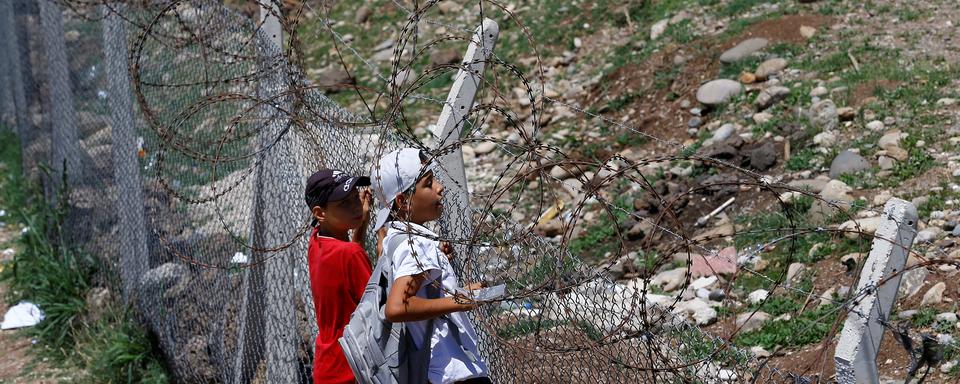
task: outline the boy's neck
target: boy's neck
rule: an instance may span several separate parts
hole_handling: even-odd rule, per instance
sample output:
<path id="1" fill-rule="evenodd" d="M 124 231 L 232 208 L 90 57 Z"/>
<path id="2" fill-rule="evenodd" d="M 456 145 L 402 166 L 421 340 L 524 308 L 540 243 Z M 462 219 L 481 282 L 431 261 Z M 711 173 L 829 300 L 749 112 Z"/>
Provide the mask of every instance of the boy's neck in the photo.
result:
<path id="1" fill-rule="evenodd" d="M 326 230 L 321 228 L 318 232 L 319 235 L 322 236 L 334 238 L 338 240 L 345 241 L 349 241 L 349 230 L 336 231 L 332 231 Z"/>

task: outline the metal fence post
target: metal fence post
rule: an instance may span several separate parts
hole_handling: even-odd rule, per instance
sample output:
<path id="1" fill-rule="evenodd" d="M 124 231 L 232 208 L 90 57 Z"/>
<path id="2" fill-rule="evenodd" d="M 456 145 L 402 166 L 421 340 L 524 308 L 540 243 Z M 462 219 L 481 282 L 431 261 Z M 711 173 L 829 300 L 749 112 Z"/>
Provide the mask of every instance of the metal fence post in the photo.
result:
<path id="1" fill-rule="evenodd" d="M 10 128 L 19 133 L 25 121 L 26 115 L 26 104 L 23 93 L 23 81 L 20 69 L 20 47 L 18 41 L 12 2 L 4 1 L 0 6 L 0 36 L 3 36 L 3 50 L 7 52 L 3 60 L 4 87 L 2 91 L 5 97 L 3 103 L 5 119 L 12 123 Z"/>
<path id="2" fill-rule="evenodd" d="M 864 296 L 851 309 L 846 319 L 835 353 L 836 375 L 838 383 L 878 383 L 879 379 L 876 358 L 883 334 L 882 321 L 886 321 L 895 301 L 901 278 L 916 232 L 918 216 L 916 206 L 903 200 L 894 198 L 887 202 L 884 209 L 886 218 L 876 231 L 872 246 L 861 273 L 855 292 L 864 292 Z"/>
<path id="3" fill-rule="evenodd" d="M 291 133 L 287 129 L 293 120 L 284 115 L 292 109 L 288 96 L 282 96 L 286 91 L 287 64 L 282 54 L 283 45 L 279 3 L 274 0 L 260 2 L 262 28 L 258 34 L 258 52 L 261 77 L 257 96 L 262 102 L 260 114 L 261 129 L 256 140 L 261 162 L 257 170 L 255 179 L 252 241 L 255 248 L 267 248 L 283 244 L 293 238 L 302 218 L 302 192 L 297 181 L 303 179 L 293 158 Z M 262 265 L 262 279 L 251 279 L 249 295 L 258 289 L 265 298 L 265 308 L 253 309 L 248 305 L 248 310 L 258 310 L 263 312 L 262 342 L 266 352 L 266 382 L 297 382 L 297 333 L 295 307 L 293 263 L 296 246 L 274 252 L 255 252 L 257 261 L 270 257 Z M 251 324 L 247 324 L 247 332 L 251 332 Z"/>
<path id="4" fill-rule="evenodd" d="M 40 0 L 39 5 L 42 44 L 46 61 L 46 84 L 47 90 L 45 94 L 47 110 L 44 116 L 52 130 L 51 141 L 51 166 L 55 173 L 53 177 L 57 180 L 63 173 L 65 164 L 69 184 L 73 185 L 78 180 L 82 180 L 81 155 L 78 138 L 77 121 L 65 45 L 61 8 L 58 4 L 49 0 Z"/>
<path id="5" fill-rule="evenodd" d="M 103 16 L 103 35 L 106 75 L 110 91 L 108 95 L 111 115 L 111 130 L 114 179 L 117 193 L 115 205 L 119 220 L 119 238 L 120 271 L 124 301 L 130 302 L 136 291 L 140 278 L 148 269 L 149 252 L 147 245 L 146 225 L 141 176 L 139 170 L 139 162 L 136 155 L 137 149 L 133 109 L 133 95 L 131 91 L 127 60 L 127 37 L 122 18 L 116 12 L 121 12 L 124 8 L 123 4 L 117 3 L 110 6 L 102 6 Z"/>
<path id="6" fill-rule="evenodd" d="M 9 49 L 9 40 L 16 38 L 12 33 L 12 3 L 8 1 L 4 1 L 0 6 L 0 36 L 3 40 L 2 49 L 8 53 L 0 58 L 0 95 L 0 124 L 4 125 L 6 129 L 12 129 L 14 118 L 16 108 L 13 101 L 12 88 L 12 74 L 13 72 L 12 63 L 16 58 L 11 54 L 13 51 Z"/>
<path id="7" fill-rule="evenodd" d="M 19 81 L 19 86 L 14 85 L 14 98 L 17 103 L 18 134 L 21 146 L 21 158 L 25 174 L 29 174 L 29 169 L 33 169 L 35 159 L 31 159 L 28 148 L 37 134 L 32 118 L 32 107 L 37 101 L 37 90 L 30 58 L 32 50 L 30 37 L 28 30 L 29 19 L 36 17 L 38 8 L 36 2 L 25 0 L 15 0 L 12 2 L 13 8 L 13 22 L 11 26 L 14 31 L 11 39 L 10 57 L 16 61 L 19 69 L 18 76 L 14 78 L 14 82 Z"/>

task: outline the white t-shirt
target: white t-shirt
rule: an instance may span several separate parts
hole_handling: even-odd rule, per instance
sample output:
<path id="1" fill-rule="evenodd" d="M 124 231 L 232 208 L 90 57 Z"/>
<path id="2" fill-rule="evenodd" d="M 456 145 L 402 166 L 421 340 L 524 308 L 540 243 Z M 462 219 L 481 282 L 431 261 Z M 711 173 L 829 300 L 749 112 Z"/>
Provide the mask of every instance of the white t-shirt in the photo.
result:
<path id="1" fill-rule="evenodd" d="M 475 330 L 464 312 L 456 312 L 447 315 L 448 321 L 440 318 L 434 320 L 434 329 L 431 341 L 431 356 L 428 377 L 432 384 L 445 384 L 477 377 L 488 377 L 487 366 L 479 355 Z M 393 252 L 394 278 L 416 275 L 426 272 L 428 277 L 422 284 L 416 295 L 427 298 L 426 288 L 428 284 L 439 278 L 445 291 L 454 292 L 458 286 L 457 277 L 447 257 L 440 250 L 435 233 L 420 225 L 408 222 L 389 222 L 384 226 L 388 229 L 382 244 L 387 247 L 395 236 L 403 236 L 402 240 Z M 419 346 L 424 337 L 428 321 L 406 322 L 408 331 Z M 459 329 L 461 345 L 456 337 L 451 334 L 450 321 Z M 448 292 L 442 292 L 440 296 L 449 296 Z M 411 249 L 416 252 L 415 258 Z"/>

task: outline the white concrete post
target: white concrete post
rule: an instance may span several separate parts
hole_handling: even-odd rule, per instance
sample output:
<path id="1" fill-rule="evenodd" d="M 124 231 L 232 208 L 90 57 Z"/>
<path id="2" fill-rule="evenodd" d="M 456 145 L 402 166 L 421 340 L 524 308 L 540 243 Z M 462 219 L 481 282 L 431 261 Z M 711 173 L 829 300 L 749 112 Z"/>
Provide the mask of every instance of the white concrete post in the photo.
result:
<path id="1" fill-rule="evenodd" d="M 465 121 L 473 106 L 476 93 L 482 81 L 485 64 L 492 54 L 499 32 L 498 24 L 490 19 L 485 19 L 473 35 L 462 63 L 463 67 L 456 76 L 433 133 L 438 138 L 436 147 L 445 153 L 438 158 L 437 163 L 444 171 L 435 174 L 447 190 L 444 194 L 445 218 L 442 222 L 444 235 L 450 239 L 464 240 L 472 233 L 472 222 L 467 183 L 464 167 L 462 152 L 459 146 Z M 463 253 L 458 247 L 458 252 Z"/>
<path id="2" fill-rule="evenodd" d="M 856 292 L 864 292 L 862 299 L 851 308 L 844 325 L 835 353 L 836 379 L 840 384 L 867 383 L 878 383 L 879 379 L 876 359 L 884 330 L 880 321 L 886 321 L 895 301 L 901 278 L 916 232 L 918 216 L 916 206 L 904 200 L 894 198 L 887 202 L 884 209 L 886 218 L 877 229 L 871 249 L 861 273 Z M 890 278 L 879 286 L 885 278 Z"/>

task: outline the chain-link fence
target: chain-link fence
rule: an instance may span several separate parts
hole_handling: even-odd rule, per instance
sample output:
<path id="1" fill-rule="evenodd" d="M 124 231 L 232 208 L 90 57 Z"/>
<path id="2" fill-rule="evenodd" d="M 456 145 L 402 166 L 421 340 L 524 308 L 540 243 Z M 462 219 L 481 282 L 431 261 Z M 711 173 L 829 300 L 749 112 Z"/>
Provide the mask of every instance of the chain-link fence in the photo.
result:
<path id="1" fill-rule="evenodd" d="M 102 283 L 123 295 L 157 339 L 177 382 L 310 382 L 316 327 L 306 262 L 309 214 L 302 200 L 305 178 L 322 166 L 369 174 L 375 159 L 394 147 L 420 144 L 389 119 L 375 120 L 347 112 L 304 77 L 295 44 L 276 45 L 263 19 L 278 18 L 279 2 L 265 3 L 264 18 L 213 1 L 69 2 L 19 0 L 0 3 L 4 56 L 1 67 L 3 123 L 16 128 L 22 146 L 25 173 L 42 183 L 51 200 L 61 180 L 68 183 L 71 207 L 69 223 L 76 241 L 115 277 Z M 655 260 L 630 283 L 614 281 L 607 272 L 618 263 L 589 264 L 566 249 L 577 219 L 567 219 L 561 240 L 538 235 L 499 204 L 514 198 L 537 202 L 540 216 L 555 198 L 527 181 L 550 182 L 550 166 L 562 165 L 563 155 L 509 138 L 495 143 L 520 161 L 505 164 L 498 180 L 470 185 L 474 195 L 470 239 L 446 238 L 465 247 L 456 264 L 463 280 L 506 282 L 510 295 L 471 313 L 495 382 L 795 382 L 818 379 L 781 371 L 683 319 L 693 309 L 675 310 L 681 296 L 653 295 L 647 285 L 661 261 Z M 584 205 L 617 194 L 624 181 L 636 191 L 656 189 L 639 170 L 664 158 L 626 166 L 595 169 L 597 176 L 574 187 Z M 647 229 L 646 238 L 677 242 L 672 253 L 711 252 L 702 245 L 711 239 L 691 239 L 677 217 L 662 215 Z M 719 181 L 712 186 L 718 189 L 749 185 L 777 197 L 782 190 L 757 177 L 752 180 Z M 797 236 L 815 234 L 794 228 L 762 228 L 784 245 Z M 819 319 L 828 324 L 842 314 L 843 305 L 859 296 L 853 291 Z M 631 212 L 608 211 L 616 227 L 630 220 Z M 448 218 L 467 208 L 450 205 L 442 227 L 457 228 Z M 293 32 L 289 23 L 281 23 L 283 33 Z M 40 172 L 42 163 L 51 166 L 51 173 Z M 661 210 L 671 211 L 670 204 L 661 200 Z M 768 281 L 772 291 L 783 281 Z"/>

